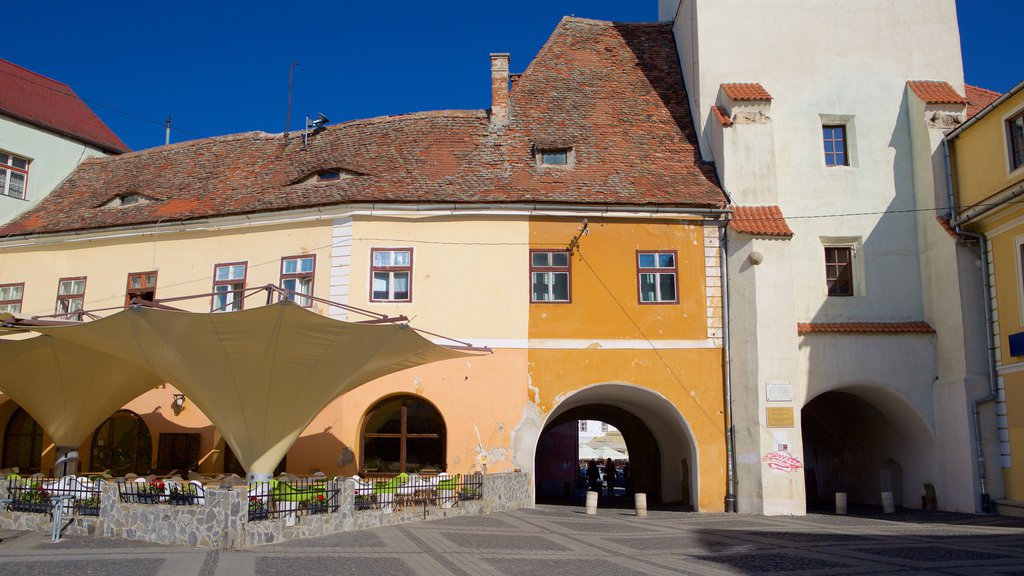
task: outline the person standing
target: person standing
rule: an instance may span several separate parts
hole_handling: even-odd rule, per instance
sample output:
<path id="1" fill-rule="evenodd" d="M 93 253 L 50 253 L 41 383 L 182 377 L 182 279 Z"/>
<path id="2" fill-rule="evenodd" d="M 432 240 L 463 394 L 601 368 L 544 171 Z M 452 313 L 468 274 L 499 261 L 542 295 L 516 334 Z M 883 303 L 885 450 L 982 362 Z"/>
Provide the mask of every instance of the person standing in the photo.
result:
<path id="1" fill-rule="evenodd" d="M 616 476 L 616 467 L 612 459 L 608 458 L 606 461 L 604 469 L 605 473 L 605 479 L 607 486 L 608 497 L 611 498 L 614 496 L 614 487 Z"/>
<path id="2" fill-rule="evenodd" d="M 588 462 L 587 467 L 586 476 L 588 484 L 588 490 L 600 492 L 599 478 L 600 476 L 599 465 L 595 459 L 592 459 Z"/>

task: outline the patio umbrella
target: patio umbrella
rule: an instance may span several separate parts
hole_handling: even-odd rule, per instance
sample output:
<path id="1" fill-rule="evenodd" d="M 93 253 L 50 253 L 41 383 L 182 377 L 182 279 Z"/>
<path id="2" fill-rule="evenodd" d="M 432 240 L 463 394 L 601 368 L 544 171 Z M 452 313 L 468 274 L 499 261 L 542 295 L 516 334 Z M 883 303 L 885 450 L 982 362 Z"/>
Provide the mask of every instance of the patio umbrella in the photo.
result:
<path id="1" fill-rule="evenodd" d="M 613 460 L 622 460 L 627 458 L 627 454 L 622 453 L 607 446 L 603 446 L 595 450 L 596 458 L 604 460 L 610 458 Z"/>

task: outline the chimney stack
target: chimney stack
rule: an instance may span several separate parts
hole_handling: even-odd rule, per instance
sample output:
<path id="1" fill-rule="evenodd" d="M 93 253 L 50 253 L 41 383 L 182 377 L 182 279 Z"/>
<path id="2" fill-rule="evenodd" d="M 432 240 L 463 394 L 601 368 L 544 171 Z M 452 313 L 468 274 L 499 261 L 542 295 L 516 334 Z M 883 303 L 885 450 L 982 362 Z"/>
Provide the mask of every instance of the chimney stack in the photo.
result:
<path id="1" fill-rule="evenodd" d="M 492 129 L 502 128 L 508 125 L 509 119 L 509 69 L 510 55 L 506 53 L 490 53 L 492 86 L 492 101 L 490 123 Z"/>

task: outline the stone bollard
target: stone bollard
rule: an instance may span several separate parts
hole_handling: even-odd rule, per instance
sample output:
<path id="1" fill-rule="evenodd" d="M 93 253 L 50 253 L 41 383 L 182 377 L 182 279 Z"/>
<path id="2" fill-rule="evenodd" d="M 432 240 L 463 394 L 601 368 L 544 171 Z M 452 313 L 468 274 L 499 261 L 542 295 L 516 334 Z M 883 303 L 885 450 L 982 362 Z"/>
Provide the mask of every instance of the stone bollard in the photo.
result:
<path id="1" fill-rule="evenodd" d="M 895 511 L 894 494 L 890 491 L 881 491 L 881 497 L 883 513 L 888 514 L 894 513 Z"/>
<path id="2" fill-rule="evenodd" d="M 843 492 L 836 492 L 835 499 L 836 515 L 843 515 L 847 514 L 848 510 L 847 493 Z"/>
<path id="3" fill-rule="evenodd" d="M 586 508 L 586 514 L 591 515 L 597 514 L 598 497 L 598 493 L 594 491 L 587 491 Z"/>
<path id="4" fill-rule="evenodd" d="M 636 517 L 647 517 L 647 499 L 645 493 L 638 493 L 634 495 L 635 501 Z"/>

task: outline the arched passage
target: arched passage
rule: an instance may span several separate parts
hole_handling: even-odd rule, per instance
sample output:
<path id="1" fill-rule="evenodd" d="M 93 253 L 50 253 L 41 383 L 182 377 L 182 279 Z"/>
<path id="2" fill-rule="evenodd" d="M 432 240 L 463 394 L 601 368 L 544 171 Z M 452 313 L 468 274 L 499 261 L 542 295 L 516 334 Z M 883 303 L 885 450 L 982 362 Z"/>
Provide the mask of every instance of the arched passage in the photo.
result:
<path id="1" fill-rule="evenodd" d="M 933 478 L 935 442 L 930 429 L 917 412 L 896 393 L 877 387 L 859 386 L 823 393 L 806 404 L 802 411 L 802 428 L 808 509 L 831 507 L 836 492 L 847 492 L 849 503 L 876 506 L 881 505 L 881 491 L 892 491 L 896 500 L 903 500 L 905 494 L 916 494 L 923 491 L 923 484 Z M 907 498 L 905 503 L 913 506 L 913 498 Z"/>
<path id="2" fill-rule="evenodd" d="M 647 493 L 650 504 L 669 503 L 691 506 L 698 501 L 697 486 L 697 452 L 688 425 L 674 405 L 660 395 L 644 388 L 623 384 L 600 384 L 581 390 L 566 398 L 549 416 L 538 438 L 535 453 L 535 483 L 538 500 L 557 498 L 565 492 L 565 482 L 575 483 L 578 467 L 576 452 L 576 422 L 580 420 L 599 420 L 618 428 L 627 444 L 630 463 L 630 491 Z"/>

